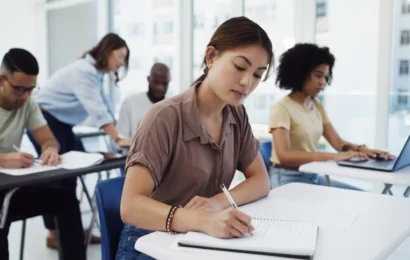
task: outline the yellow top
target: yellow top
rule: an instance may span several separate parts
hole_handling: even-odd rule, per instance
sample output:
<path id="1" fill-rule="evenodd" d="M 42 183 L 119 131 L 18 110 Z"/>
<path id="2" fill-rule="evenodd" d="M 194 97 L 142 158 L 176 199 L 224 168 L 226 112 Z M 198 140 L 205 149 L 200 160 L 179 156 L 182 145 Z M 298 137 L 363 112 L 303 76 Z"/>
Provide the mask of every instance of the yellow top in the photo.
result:
<path id="1" fill-rule="evenodd" d="M 272 133 L 274 129 L 281 128 L 289 130 L 291 149 L 294 149 L 302 151 L 313 152 L 317 150 L 319 140 L 323 133 L 323 126 L 328 123 L 330 123 L 323 106 L 318 99 L 313 99 L 313 104 L 311 110 L 309 110 L 302 105 L 293 100 L 288 96 L 286 96 L 271 107 L 269 122 L 269 133 Z M 280 164 L 280 162 L 275 151 L 273 143 L 272 145 L 272 154 L 270 160 L 275 164 Z"/>

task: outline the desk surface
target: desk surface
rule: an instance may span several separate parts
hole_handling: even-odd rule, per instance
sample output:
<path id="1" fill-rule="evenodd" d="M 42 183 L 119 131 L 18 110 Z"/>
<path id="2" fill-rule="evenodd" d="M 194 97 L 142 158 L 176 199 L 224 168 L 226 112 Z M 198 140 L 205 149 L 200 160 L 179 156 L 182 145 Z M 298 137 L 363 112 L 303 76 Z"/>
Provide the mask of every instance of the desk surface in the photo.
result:
<path id="1" fill-rule="evenodd" d="M 316 210 L 300 212 L 300 208 L 295 207 L 292 214 L 289 210 L 288 215 L 303 214 L 309 219 L 313 217 L 321 218 L 323 214 L 327 214 L 336 208 L 347 212 L 356 211 L 361 215 L 349 224 L 348 228 L 343 230 L 328 228 L 320 228 L 314 260 L 376 259 L 384 259 L 394 251 L 410 234 L 410 204 L 406 198 L 388 196 L 370 193 L 297 183 L 292 183 L 272 190 L 268 197 L 251 204 L 241 207 L 243 211 L 251 215 L 263 213 L 267 216 L 272 216 L 282 209 L 272 206 L 277 200 L 286 200 L 291 201 L 290 205 L 315 205 Z M 190 252 L 183 251 L 175 246 L 175 242 L 179 235 L 173 236 L 163 232 L 155 232 L 137 240 L 135 248 L 140 251 L 159 259 L 193 259 L 197 260 L 208 259 L 286 259 L 280 258 L 205 250 Z M 337 219 L 338 214 L 333 214 L 336 216 L 328 221 L 336 223 L 342 219 Z M 322 207 L 322 210 L 317 210 L 317 206 Z M 339 218 L 345 216 L 341 214 Z"/>
<path id="2" fill-rule="evenodd" d="M 14 176 L 0 173 L 0 190 L 7 190 L 18 187 L 29 186 L 55 181 L 71 177 L 82 176 L 80 175 L 109 170 L 124 167 L 126 159 L 126 157 L 119 157 L 121 158 L 108 159 L 104 161 L 100 164 L 89 167 L 71 170 L 63 169 L 42 172 L 21 176 Z"/>
<path id="3" fill-rule="evenodd" d="M 391 172 L 384 172 L 380 171 L 340 166 L 334 161 L 328 161 L 326 162 L 313 162 L 300 166 L 299 170 L 304 172 L 321 174 L 322 175 L 336 176 L 357 179 L 366 180 L 388 184 L 410 186 L 410 166 L 404 168 L 398 171 L 390 173 Z"/>

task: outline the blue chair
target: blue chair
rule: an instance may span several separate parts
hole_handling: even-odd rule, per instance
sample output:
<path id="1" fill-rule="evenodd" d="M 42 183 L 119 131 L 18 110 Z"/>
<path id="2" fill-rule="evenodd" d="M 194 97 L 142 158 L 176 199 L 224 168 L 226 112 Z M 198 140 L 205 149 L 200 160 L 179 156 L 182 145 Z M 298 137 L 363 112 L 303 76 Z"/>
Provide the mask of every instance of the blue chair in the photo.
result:
<path id="1" fill-rule="evenodd" d="M 120 216 L 120 204 L 122 192 L 124 184 L 125 176 L 120 176 L 120 177 L 109 179 L 99 182 L 96 186 L 96 199 L 99 217 L 100 221 L 101 237 L 102 260 L 110 260 L 115 259 L 117 249 L 121 232 L 124 225 Z"/>
<path id="2" fill-rule="evenodd" d="M 260 148 L 260 152 L 261 154 L 267 170 L 269 173 L 270 164 L 270 160 L 272 148 L 272 143 L 271 141 L 268 141 L 261 143 Z"/>

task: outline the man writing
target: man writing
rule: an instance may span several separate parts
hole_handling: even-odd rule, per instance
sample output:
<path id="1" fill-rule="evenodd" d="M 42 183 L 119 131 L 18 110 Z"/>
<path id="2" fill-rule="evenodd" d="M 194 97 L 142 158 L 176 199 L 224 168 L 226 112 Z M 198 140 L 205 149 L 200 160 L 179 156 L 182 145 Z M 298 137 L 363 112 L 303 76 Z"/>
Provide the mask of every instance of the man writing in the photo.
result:
<path id="1" fill-rule="evenodd" d="M 23 168 L 32 166 L 34 162 L 33 155 L 17 151 L 20 144 L 26 128 L 41 146 L 41 153 L 40 158 L 43 165 L 56 165 L 60 162 L 59 145 L 48 126 L 38 106 L 30 95 L 37 89 L 37 77 L 39 70 L 37 61 L 31 53 L 23 49 L 10 49 L 5 55 L 0 66 L 0 166 L 6 168 Z M 49 213 L 55 217 L 60 241 L 60 256 L 65 259 L 86 259 L 84 241 L 84 236 L 79 205 L 75 193 L 45 185 L 39 185 L 19 189 L 12 195 L 4 228 L 0 229 L 0 259 L 9 259 L 7 238 L 11 222 Z M 0 204 L 1 206 L 8 191 L 0 191 Z"/>

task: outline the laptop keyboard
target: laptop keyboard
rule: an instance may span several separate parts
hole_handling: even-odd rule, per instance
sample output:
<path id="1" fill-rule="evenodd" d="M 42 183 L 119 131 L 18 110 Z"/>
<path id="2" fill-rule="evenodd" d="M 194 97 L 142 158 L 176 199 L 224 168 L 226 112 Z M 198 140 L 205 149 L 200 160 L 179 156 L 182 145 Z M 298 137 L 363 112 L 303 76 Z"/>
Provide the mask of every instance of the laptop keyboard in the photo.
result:
<path id="1" fill-rule="evenodd" d="M 394 165 L 395 160 L 391 161 L 381 161 L 371 160 L 365 163 L 367 164 L 365 165 L 369 166 L 373 166 L 379 168 L 383 168 L 387 169 L 391 168 L 392 169 Z"/>

